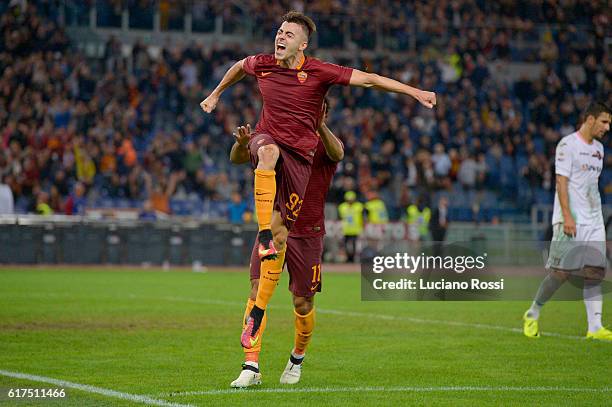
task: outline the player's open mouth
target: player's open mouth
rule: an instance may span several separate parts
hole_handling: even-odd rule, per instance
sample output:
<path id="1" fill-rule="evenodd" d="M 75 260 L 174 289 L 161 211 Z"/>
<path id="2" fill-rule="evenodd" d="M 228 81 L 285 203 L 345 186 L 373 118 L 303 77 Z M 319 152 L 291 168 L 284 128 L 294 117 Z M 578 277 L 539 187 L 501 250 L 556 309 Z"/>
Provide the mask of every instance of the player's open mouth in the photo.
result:
<path id="1" fill-rule="evenodd" d="M 285 45 L 281 44 L 277 44 L 276 46 L 276 50 L 278 51 L 283 50 L 286 48 Z"/>

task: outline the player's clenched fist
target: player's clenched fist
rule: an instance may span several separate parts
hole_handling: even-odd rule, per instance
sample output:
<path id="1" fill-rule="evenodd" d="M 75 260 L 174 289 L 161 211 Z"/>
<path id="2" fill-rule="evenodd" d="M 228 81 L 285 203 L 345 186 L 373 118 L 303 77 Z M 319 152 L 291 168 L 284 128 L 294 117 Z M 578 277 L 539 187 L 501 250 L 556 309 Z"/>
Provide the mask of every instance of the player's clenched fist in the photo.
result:
<path id="1" fill-rule="evenodd" d="M 200 105 L 203 111 L 207 113 L 211 113 L 215 108 L 217 104 L 219 97 L 214 94 L 210 94 L 205 100 L 200 103 Z"/>
<path id="2" fill-rule="evenodd" d="M 436 104 L 436 94 L 433 92 L 425 91 L 421 91 L 416 95 L 416 99 L 423 105 L 428 108 L 433 108 Z"/>

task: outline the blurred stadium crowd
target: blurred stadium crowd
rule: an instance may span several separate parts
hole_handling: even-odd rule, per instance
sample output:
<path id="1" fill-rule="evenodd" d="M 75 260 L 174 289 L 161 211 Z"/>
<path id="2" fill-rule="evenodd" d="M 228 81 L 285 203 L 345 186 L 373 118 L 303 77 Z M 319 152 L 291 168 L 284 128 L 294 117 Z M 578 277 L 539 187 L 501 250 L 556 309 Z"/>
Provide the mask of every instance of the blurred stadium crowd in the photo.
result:
<path id="1" fill-rule="evenodd" d="M 346 151 L 328 200 L 340 204 L 346 191 L 355 190 L 361 198 L 373 190 L 385 201 L 391 220 L 403 217 L 407 206 L 422 197 L 434 205 L 440 195 L 449 195 L 451 220 L 477 220 L 521 219 L 534 203 L 551 204 L 554 190 L 554 148 L 560 137 L 573 131 L 586 104 L 594 97 L 610 101 L 612 73 L 610 49 L 610 10 L 603 2 L 536 0 L 488 2 L 483 0 L 360 2 L 356 1 L 264 2 L 246 1 L 246 10 L 271 45 L 278 17 L 291 8 L 303 9 L 319 22 L 318 46 L 337 63 L 376 72 L 438 93 L 438 107 L 432 111 L 419 108 L 412 99 L 362 89 L 334 88 L 330 94 L 331 110 L 328 126 L 344 141 Z M 136 42 L 127 57 L 118 38 L 109 38 L 102 58 L 88 58 L 76 48 L 60 24 L 54 1 L 29 1 L 27 7 L 3 5 L 0 21 L 0 177 L 13 193 L 16 212 L 79 214 L 87 207 L 140 207 L 145 217 L 160 213 L 189 214 L 241 222 L 252 201 L 252 170 L 248 167 L 231 167 L 228 158 L 232 131 L 238 124 L 256 123 L 261 102 L 254 79 L 245 79 L 225 94 L 214 115 L 203 115 L 198 104 L 234 61 L 263 49 L 252 44 L 205 47 L 196 42 L 163 44 L 159 53 L 151 52 L 143 42 Z M 416 41 L 415 50 L 376 56 L 332 51 L 347 43 L 341 26 L 350 20 L 350 44 L 361 49 L 373 49 L 370 21 L 379 21 L 396 50 L 408 49 L 408 42 Z M 239 26 L 245 10 L 224 9 L 212 2 L 195 2 L 194 17 L 204 27 L 214 26 L 215 17 L 222 14 L 229 25 Z M 515 80 L 494 75 L 493 69 L 503 70 L 516 61 L 545 63 L 545 68 L 536 79 L 521 76 Z M 607 156 L 601 184 L 605 202 L 612 203 L 612 159 L 609 142 L 605 142 Z M 98 12 L 99 25 L 114 25 L 123 3 L 110 1 Z M 184 11 L 185 4 L 161 1 L 163 24 L 174 24 L 172 19 Z M 128 1 L 125 6 L 142 11 L 149 1 Z M 410 22 L 418 22 L 415 39 L 406 28 Z M 141 17 L 148 21 L 150 10 Z"/>

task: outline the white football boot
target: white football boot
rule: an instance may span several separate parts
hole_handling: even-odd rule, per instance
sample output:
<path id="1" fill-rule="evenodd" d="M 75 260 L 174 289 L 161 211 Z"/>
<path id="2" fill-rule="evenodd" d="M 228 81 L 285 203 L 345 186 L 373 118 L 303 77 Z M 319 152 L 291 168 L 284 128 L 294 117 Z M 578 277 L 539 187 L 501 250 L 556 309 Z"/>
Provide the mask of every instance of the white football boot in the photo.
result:
<path id="1" fill-rule="evenodd" d="M 231 382 L 231 388 L 247 388 L 253 386 L 259 385 L 262 383 L 261 378 L 261 373 L 259 373 L 258 368 L 249 364 L 243 364 L 243 369 L 237 379 Z"/>
<path id="2" fill-rule="evenodd" d="M 290 359 L 287 364 L 280 378 L 280 384 L 296 384 L 300 381 L 302 365 L 293 363 L 291 359 Z"/>

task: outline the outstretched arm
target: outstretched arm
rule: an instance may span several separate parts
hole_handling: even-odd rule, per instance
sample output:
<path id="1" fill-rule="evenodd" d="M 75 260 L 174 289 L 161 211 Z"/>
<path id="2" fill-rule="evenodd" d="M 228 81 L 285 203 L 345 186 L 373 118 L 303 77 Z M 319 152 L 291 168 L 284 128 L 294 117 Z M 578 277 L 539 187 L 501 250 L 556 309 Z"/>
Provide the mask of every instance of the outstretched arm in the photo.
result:
<path id="1" fill-rule="evenodd" d="M 418 89 L 402 83 L 393 79 L 378 75 L 374 73 L 367 73 L 353 68 L 349 84 L 355 86 L 378 89 L 384 91 L 409 95 L 413 97 L 426 107 L 431 108 L 436 105 L 436 97 L 435 93 Z"/>
<path id="2" fill-rule="evenodd" d="M 211 113 L 215 108 L 219 98 L 225 89 L 226 89 L 242 79 L 245 75 L 245 72 L 243 68 L 244 59 L 235 63 L 225 74 L 221 81 L 206 99 L 200 103 L 202 110 L 207 113 Z"/>

